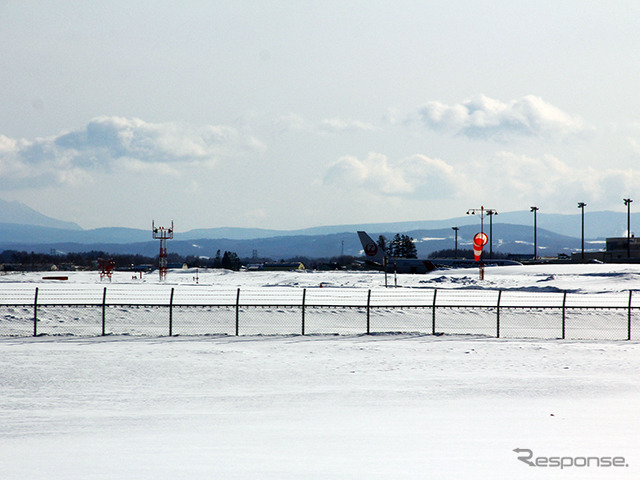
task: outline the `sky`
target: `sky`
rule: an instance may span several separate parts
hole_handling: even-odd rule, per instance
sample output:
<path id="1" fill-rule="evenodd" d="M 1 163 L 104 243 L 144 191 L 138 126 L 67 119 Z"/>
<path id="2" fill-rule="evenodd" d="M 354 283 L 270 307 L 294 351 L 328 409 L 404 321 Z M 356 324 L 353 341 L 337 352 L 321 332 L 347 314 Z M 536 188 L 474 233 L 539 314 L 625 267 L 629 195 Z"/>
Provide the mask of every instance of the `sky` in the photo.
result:
<path id="1" fill-rule="evenodd" d="M 628 1 L 394 1 L 146 1 L 0 0 L 0 199 L 22 202 L 46 215 L 90 228 L 115 226 L 142 228 L 174 222 L 176 231 L 213 227 L 253 227 L 289 229 L 338 224 L 447 219 L 481 206 L 504 212 L 538 206 L 541 223 L 545 213 L 579 213 L 577 202 L 585 202 L 588 210 L 627 210 L 622 201 L 640 192 L 640 89 L 640 3 Z"/>

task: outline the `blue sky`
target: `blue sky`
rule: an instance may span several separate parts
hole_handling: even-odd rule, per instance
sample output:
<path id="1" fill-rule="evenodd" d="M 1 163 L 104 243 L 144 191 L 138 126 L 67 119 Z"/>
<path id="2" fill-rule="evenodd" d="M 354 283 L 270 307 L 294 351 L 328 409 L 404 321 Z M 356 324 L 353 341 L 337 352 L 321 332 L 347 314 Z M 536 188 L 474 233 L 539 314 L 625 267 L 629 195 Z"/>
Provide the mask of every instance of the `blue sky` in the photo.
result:
<path id="1" fill-rule="evenodd" d="M 438 219 L 458 216 L 481 205 L 506 212 L 538 206 L 542 227 L 544 213 L 578 213 L 577 202 L 586 202 L 589 210 L 625 210 L 623 199 L 640 193 L 640 89 L 640 3 L 628 1 L 408 1 L 388 2 L 366 1 L 105 1 L 0 1 L 0 195 L 0 199 L 20 201 L 43 213 L 90 228 L 106 226 L 148 227 L 153 218 L 160 224 L 174 220 L 177 230 L 223 226 L 259 227 L 289 229 L 332 224 Z"/>

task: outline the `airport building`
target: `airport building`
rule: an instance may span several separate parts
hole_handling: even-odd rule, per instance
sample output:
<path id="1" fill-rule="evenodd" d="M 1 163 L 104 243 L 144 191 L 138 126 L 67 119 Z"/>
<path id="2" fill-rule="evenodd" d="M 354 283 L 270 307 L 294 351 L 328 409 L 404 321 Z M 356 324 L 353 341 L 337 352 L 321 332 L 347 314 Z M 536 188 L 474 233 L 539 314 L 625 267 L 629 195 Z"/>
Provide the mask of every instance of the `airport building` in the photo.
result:
<path id="1" fill-rule="evenodd" d="M 614 237 L 606 238 L 606 248 L 604 251 L 590 252 L 584 252 L 584 261 L 596 260 L 606 263 L 611 263 L 640 262 L 640 239 L 632 235 L 630 238 L 626 237 Z M 572 261 L 582 261 L 582 252 L 572 252 Z"/>
<path id="2" fill-rule="evenodd" d="M 247 271 L 301 271 L 305 270 L 305 265 L 301 262 L 267 262 L 260 264 L 252 264 L 247 266 Z"/>

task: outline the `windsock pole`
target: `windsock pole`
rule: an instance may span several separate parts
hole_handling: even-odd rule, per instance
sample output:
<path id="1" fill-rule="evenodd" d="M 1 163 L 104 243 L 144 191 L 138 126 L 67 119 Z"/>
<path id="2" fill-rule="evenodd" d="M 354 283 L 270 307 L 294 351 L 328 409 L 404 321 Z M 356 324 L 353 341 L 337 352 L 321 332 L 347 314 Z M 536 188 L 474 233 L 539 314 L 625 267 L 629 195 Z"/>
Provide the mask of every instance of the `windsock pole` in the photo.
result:
<path id="1" fill-rule="evenodd" d="M 484 280 L 484 263 L 482 260 L 482 252 L 484 245 L 486 245 L 488 241 L 488 236 L 484 232 L 480 232 L 475 235 L 473 240 L 474 258 L 476 262 L 479 262 L 479 276 L 480 280 Z"/>

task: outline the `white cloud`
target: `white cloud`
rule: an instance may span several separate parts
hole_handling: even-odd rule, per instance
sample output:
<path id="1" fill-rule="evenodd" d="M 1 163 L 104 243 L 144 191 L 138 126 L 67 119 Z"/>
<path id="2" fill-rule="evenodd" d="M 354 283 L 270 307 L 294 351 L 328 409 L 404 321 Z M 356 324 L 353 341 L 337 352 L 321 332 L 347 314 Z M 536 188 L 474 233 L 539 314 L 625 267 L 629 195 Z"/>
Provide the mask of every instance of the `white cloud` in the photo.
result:
<path id="1" fill-rule="evenodd" d="M 256 139 L 241 134 L 235 129 L 224 126 L 196 126 L 179 123 L 149 123 L 139 119 L 115 117 L 99 117 L 90 121 L 85 129 L 66 133 L 57 136 L 32 140 L 16 140 L 0 135 L 0 173 L 6 185 L 15 187 L 57 183 L 68 184 L 87 181 L 93 172 L 98 170 L 105 171 L 154 172 L 160 175 L 177 175 L 182 168 L 211 168 L 222 160 L 236 157 L 248 151 L 255 151 L 264 148 Z"/>
<path id="2" fill-rule="evenodd" d="M 404 196 L 426 198 L 432 198 L 452 195 L 457 178 L 453 168 L 442 160 L 429 158 L 423 155 L 415 155 L 399 160 L 390 160 L 384 155 L 377 153 L 370 153 L 366 159 L 361 160 L 352 156 L 343 156 L 330 166 L 324 178 L 324 183 L 348 189 L 358 188 L 366 190 L 370 193 L 394 196 Z"/>
<path id="3" fill-rule="evenodd" d="M 621 196 L 640 189 L 640 173 L 629 169 L 620 169 L 610 168 L 596 169 L 590 166 L 579 168 L 572 167 L 552 155 L 547 155 L 539 158 L 505 152 L 500 152 L 486 162 L 474 162 L 472 169 L 477 172 L 475 189 L 486 197 L 497 198 L 516 204 L 520 202 L 543 202 L 557 210 L 556 205 L 564 205 L 577 201 L 596 202 L 604 207 L 617 206 L 620 202 Z"/>
<path id="4" fill-rule="evenodd" d="M 379 153 L 371 153 L 364 160 L 351 156 L 341 157 L 328 168 L 323 183 L 350 192 L 365 192 L 370 195 L 418 200 L 458 200 L 462 198 L 475 198 L 499 208 L 509 210 L 535 204 L 557 212 L 579 200 L 606 208 L 619 207 L 622 197 L 640 189 L 640 172 L 628 169 L 596 169 L 590 166 L 575 168 L 552 155 L 534 157 L 506 152 L 499 152 L 491 158 L 454 166 L 438 159 L 432 159 L 422 155 L 415 155 L 399 160 L 391 160 Z"/>
<path id="5" fill-rule="evenodd" d="M 320 124 L 320 130 L 328 132 L 342 132 L 347 131 L 351 132 L 358 131 L 374 131 L 376 128 L 372 124 L 356 120 L 348 119 L 332 118 L 323 120 Z"/>
<path id="6" fill-rule="evenodd" d="M 469 137 L 502 140 L 515 136 L 534 137 L 543 137 L 553 139 L 582 134 L 590 129 L 578 116 L 568 114 L 534 95 L 529 95 L 506 103 L 481 95 L 459 104 L 447 105 L 437 101 L 431 101 L 417 110 L 418 119 L 431 129 L 448 131 Z"/>
<path id="7" fill-rule="evenodd" d="M 288 132 L 292 132 L 307 131 L 311 130 L 311 128 L 301 115 L 290 112 L 288 114 L 278 117 L 273 124 L 275 131 L 279 133 Z"/>
<path id="8" fill-rule="evenodd" d="M 357 120 L 340 118 L 336 117 L 324 119 L 319 122 L 312 122 L 305 119 L 301 116 L 292 112 L 288 114 L 280 117 L 274 122 L 276 132 L 304 132 L 314 134 L 343 133 L 344 132 L 365 132 L 377 130 L 373 124 Z"/>

